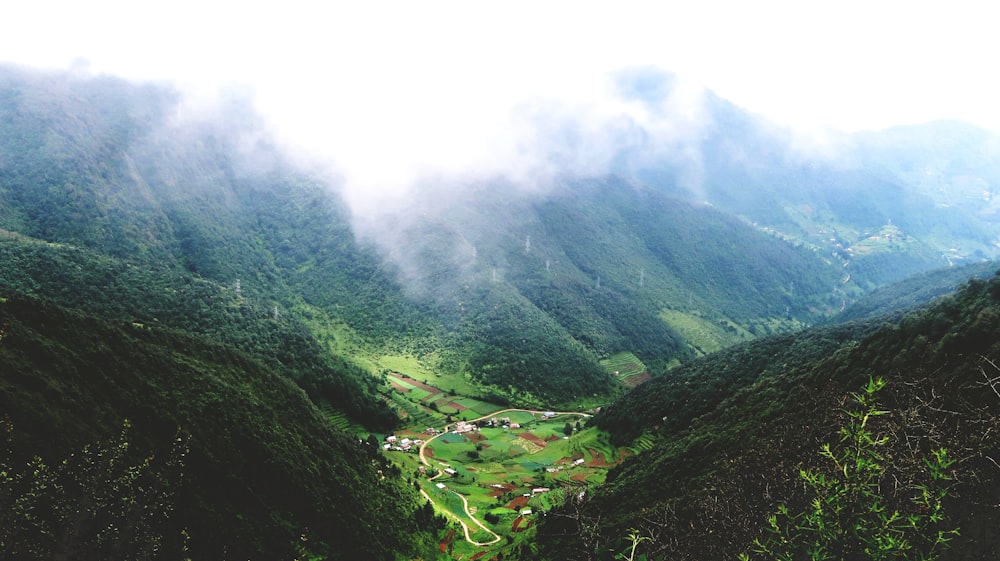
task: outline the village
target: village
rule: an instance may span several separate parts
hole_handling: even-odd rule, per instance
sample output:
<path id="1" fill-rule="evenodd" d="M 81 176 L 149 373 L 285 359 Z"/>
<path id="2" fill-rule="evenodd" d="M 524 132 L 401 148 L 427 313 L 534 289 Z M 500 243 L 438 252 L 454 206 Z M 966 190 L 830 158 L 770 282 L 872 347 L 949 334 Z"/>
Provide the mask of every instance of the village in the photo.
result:
<path id="1" fill-rule="evenodd" d="M 442 431 L 433 427 L 428 427 L 424 430 L 424 434 L 432 438 L 447 432 L 454 434 L 463 434 L 485 428 L 500 428 L 504 430 L 516 430 L 521 429 L 521 424 L 513 421 L 508 417 L 492 417 L 471 422 L 464 420 L 459 420 L 452 425 L 450 430 L 446 427 Z M 424 443 L 425 439 L 390 434 L 385 437 L 384 450 L 389 451 L 400 451 L 404 452 L 419 449 Z M 542 412 L 541 420 L 549 420 L 556 416 L 556 412 Z"/>
<path id="2" fill-rule="evenodd" d="M 405 425 L 389 434 L 377 435 L 386 454 L 413 482 L 438 513 L 445 516 L 461 527 L 461 532 L 444 540 L 441 545 L 457 559 L 476 558 L 529 539 L 538 520 L 570 494 L 577 496 L 590 486 L 602 482 L 608 470 L 633 452 L 611 446 L 599 429 L 586 427 L 586 421 L 595 411 L 580 412 L 508 408 L 469 396 L 462 386 L 438 387 L 431 383 L 434 374 L 424 374 L 423 380 L 395 371 L 386 374 L 393 391 L 390 397 L 406 421 Z"/>
<path id="3" fill-rule="evenodd" d="M 559 503 L 567 491 L 577 494 L 591 484 L 602 481 L 608 468 L 621 456 L 606 443 L 596 429 L 584 429 L 581 422 L 590 416 L 586 413 L 506 409 L 471 419 L 457 420 L 443 426 L 402 429 L 383 437 L 382 447 L 397 462 L 405 473 L 412 473 L 425 496 L 435 505 L 435 509 L 446 514 L 461 525 L 467 535 L 464 547 L 484 547 L 501 541 L 503 536 L 513 539 L 532 528 L 539 517 Z"/>

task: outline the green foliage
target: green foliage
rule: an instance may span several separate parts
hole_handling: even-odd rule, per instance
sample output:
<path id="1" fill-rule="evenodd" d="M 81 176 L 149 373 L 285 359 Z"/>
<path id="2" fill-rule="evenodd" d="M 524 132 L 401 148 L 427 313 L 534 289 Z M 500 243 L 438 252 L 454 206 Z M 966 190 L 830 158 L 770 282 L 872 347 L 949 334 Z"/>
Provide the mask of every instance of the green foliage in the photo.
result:
<path id="1" fill-rule="evenodd" d="M 910 277 L 902 281 L 878 288 L 868 293 L 835 317 L 833 321 L 840 323 L 863 318 L 872 318 L 892 314 L 901 314 L 925 305 L 931 300 L 954 292 L 971 278 L 986 280 L 993 276 L 1000 267 L 996 262 L 991 261 L 935 270 Z"/>
<path id="2" fill-rule="evenodd" d="M 174 515 L 164 524 L 154 525 L 163 537 L 163 551 L 178 553 L 185 547 L 195 559 L 211 558 L 224 548 L 237 557 L 292 558 L 299 535 L 308 527 L 311 550 L 331 559 L 393 559 L 397 553 L 433 551 L 433 528 L 413 515 L 422 506 L 418 496 L 377 448 L 335 429 L 295 384 L 244 353 L 208 339 L 159 328 L 121 324 L 115 325 L 77 312 L 12 295 L 0 307 L 0 322 L 5 334 L 0 344 L 0 407 L 17 425 L 14 465 L 27 465 L 34 458 L 66 457 L 83 442 L 105 441 L 124 417 L 132 420 L 129 449 L 152 450 L 122 468 L 138 465 L 150 454 L 167 459 L 161 443 L 168 442 L 180 426 L 190 437 L 182 487 L 173 488 Z M 79 464 L 69 463 L 70 473 L 80 473 Z"/>
<path id="3" fill-rule="evenodd" d="M 111 78 L 95 80 L 1 68 L 0 77 L 0 228 L 56 245 L 62 253 L 84 250 L 107 261 L 59 258 L 41 278 L 28 273 L 6 286 L 90 312 L 209 335 L 268 361 L 302 383 L 314 398 L 347 411 L 354 420 L 384 430 L 392 421 L 378 398 L 379 387 L 347 363 L 374 365 L 382 354 L 414 354 L 450 375 L 467 375 L 486 393 L 518 403 L 558 403 L 609 398 L 618 388 L 596 365 L 597 359 L 628 349 L 654 372 L 693 356 L 690 346 L 658 316 L 659 311 L 684 301 L 714 323 L 783 330 L 822 318 L 836 297 L 830 290 L 840 273 L 832 263 L 707 207 L 690 205 L 615 178 L 574 180 L 538 200 L 503 182 L 464 186 L 450 204 L 375 225 L 381 247 L 355 236 L 349 211 L 321 180 L 297 170 L 268 142 L 251 110 L 238 98 L 220 109 L 217 120 L 174 122 L 178 94 L 154 86 L 139 87 Z M 217 314 L 219 299 L 180 290 L 178 285 L 203 283 L 232 295 L 241 280 L 241 303 L 225 297 L 223 305 L 250 308 L 255 316 L 286 326 L 277 338 L 259 325 L 233 324 L 233 311 Z M 34 260 L 23 255 L 18 264 L 5 262 L 0 270 L 13 271 Z M 328 359 L 331 350 L 346 357 Z"/>
<path id="4" fill-rule="evenodd" d="M 794 368 L 803 368 L 830 355 L 847 344 L 858 341 L 882 326 L 881 322 L 871 320 L 866 323 L 861 322 L 817 328 L 798 333 L 778 335 L 734 346 L 676 368 L 635 388 L 603 410 L 593 421 L 599 427 L 612 433 L 612 442 L 622 445 L 627 444 L 655 425 L 664 431 L 680 430 L 694 419 L 710 411 L 748 385 Z"/>
<path id="5" fill-rule="evenodd" d="M 1000 402 L 994 356 L 1000 355 L 996 334 L 1000 326 L 1000 277 L 972 281 L 924 309 L 912 311 L 894 324 L 875 319 L 767 338 L 704 357 L 647 382 L 602 411 L 595 423 L 612 431 L 612 440 L 628 443 L 634 434 L 644 434 L 638 453 L 609 472 L 605 484 L 555 510 L 537 530 L 543 559 L 592 559 L 578 543 L 560 536 L 580 534 L 573 524 L 591 528 L 587 543 L 609 543 L 632 527 L 654 538 L 646 550 L 668 558 L 734 558 L 767 529 L 765 514 L 785 503 L 789 515 L 814 512 L 816 493 L 802 477 L 788 478 L 789 470 L 808 472 L 814 487 L 834 492 L 846 481 L 842 466 L 849 465 L 848 474 L 866 477 L 877 465 L 881 502 L 868 502 L 898 529 L 926 523 L 928 543 L 909 538 L 914 552 L 935 542 L 938 529 L 949 542 L 948 558 L 994 558 L 997 551 L 993 521 L 1000 496 L 996 464 L 981 455 L 1000 446 Z M 841 441 L 835 427 L 858 426 L 843 410 L 844 396 L 868 381 L 871 370 L 888 373 L 875 411 L 890 410 L 891 414 L 871 415 L 864 425 L 881 460 L 848 461 L 836 445 L 829 448 L 841 469 L 828 457 L 816 457 L 817 443 Z M 937 528 L 937 513 L 947 510 L 948 520 Z M 961 537 L 946 533 L 953 527 L 962 527 Z"/>
<path id="6" fill-rule="evenodd" d="M 705 99 L 713 121 L 701 142 L 698 190 L 686 190 L 682 168 L 663 160 L 630 162 L 629 172 L 671 194 L 699 202 L 709 200 L 714 207 L 815 248 L 822 255 L 838 254 L 851 278 L 844 292 L 871 288 L 931 269 L 995 258 L 995 197 L 983 197 L 984 186 L 999 183 L 1000 173 L 995 159 L 995 133 L 956 121 L 941 121 L 918 126 L 860 133 L 842 139 L 835 158 L 803 158 L 783 140 L 777 141 L 772 126 L 715 96 Z M 904 232 L 907 241 L 887 244 L 879 252 L 858 259 L 848 249 L 890 224 Z"/>
<path id="7" fill-rule="evenodd" d="M 649 561 L 645 553 L 641 553 L 637 555 L 636 551 L 639 545 L 644 542 L 651 539 L 646 536 L 642 536 L 636 529 L 631 529 L 626 537 L 627 545 L 627 550 L 615 554 L 615 560 L 620 561 Z"/>
<path id="8" fill-rule="evenodd" d="M 878 409 L 875 395 L 886 385 L 883 378 L 870 379 L 862 392 L 853 394 L 856 408 L 845 410 L 848 420 L 840 432 L 840 442 L 837 448 L 825 443 L 821 448 L 821 456 L 830 462 L 824 471 L 801 469 L 799 475 L 813 496 L 808 508 L 801 512 L 792 512 L 788 506 L 780 505 L 776 514 L 768 517 L 767 536 L 755 540 L 754 558 L 771 559 L 776 561 L 862 559 L 876 560 L 895 559 L 933 560 L 939 557 L 942 549 L 959 532 L 949 525 L 943 506 L 951 479 L 950 469 L 954 462 L 944 448 L 932 450 L 930 456 L 924 459 L 929 473 L 925 481 L 903 482 L 912 488 L 911 508 L 902 512 L 891 505 L 884 495 L 883 486 L 888 485 L 885 464 L 893 460 L 883 453 L 891 437 L 877 433 L 870 422 L 890 411 Z"/>
<path id="9" fill-rule="evenodd" d="M 200 278 L 184 271 L 165 269 L 104 256 L 94 252 L 55 244 L 48 244 L 13 234 L 0 234 L 0 289 L 33 295 L 110 319 L 153 327 L 166 327 L 192 333 L 234 346 L 299 383 L 318 402 L 329 402 L 347 413 L 352 419 L 376 429 L 387 429 L 396 423 L 395 417 L 378 396 L 378 380 L 344 358 L 326 353 L 303 325 L 293 318 L 276 320 L 266 304 L 253 296 L 254 290 L 248 286 L 237 293 L 233 288 Z"/>
<path id="10" fill-rule="evenodd" d="M 174 508 L 174 496 L 182 481 L 182 474 L 188 450 L 188 437 L 178 436 L 163 459 L 151 456 L 139 457 L 131 450 L 129 435 L 131 424 L 127 420 L 118 437 L 85 446 L 61 461 L 49 462 L 36 455 L 24 463 L 14 451 L 13 426 L 9 419 L 3 422 L 4 440 L 0 460 L 0 557 L 28 560 L 73 559 L 158 559 L 163 546 L 166 523 Z"/>

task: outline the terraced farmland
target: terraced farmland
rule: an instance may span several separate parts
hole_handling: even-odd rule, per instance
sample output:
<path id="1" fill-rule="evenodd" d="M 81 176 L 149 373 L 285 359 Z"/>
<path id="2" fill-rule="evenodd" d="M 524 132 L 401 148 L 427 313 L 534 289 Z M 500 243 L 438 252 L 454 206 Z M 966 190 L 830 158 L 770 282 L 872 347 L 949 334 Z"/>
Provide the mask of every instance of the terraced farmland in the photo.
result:
<path id="1" fill-rule="evenodd" d="M 649 432 L 645 432 L 636 439 L 629 448 L 637 454 L 645 450 L 653 448 L 655 443 L 655 436 Z"/>
<path id="2" fill-rule="evenodd" d="M 614 376 L 624 384 L 629 387 L 633 387 L 646 380 L 649 376 L 645 365 L 632 352 L 620 352 L 600 361 L 600 365 L 608 372 Z"/>
<path id="3" fill-rule="evenodd" d="M 343 431 L 351 433 L 364 432 L 363 428 L 351 422 L 344 412 L 336 409 L 329 403 L 329 402 L 323 401 L 318 405 L 320 411 L 330 422 L 334 426 Z"/>

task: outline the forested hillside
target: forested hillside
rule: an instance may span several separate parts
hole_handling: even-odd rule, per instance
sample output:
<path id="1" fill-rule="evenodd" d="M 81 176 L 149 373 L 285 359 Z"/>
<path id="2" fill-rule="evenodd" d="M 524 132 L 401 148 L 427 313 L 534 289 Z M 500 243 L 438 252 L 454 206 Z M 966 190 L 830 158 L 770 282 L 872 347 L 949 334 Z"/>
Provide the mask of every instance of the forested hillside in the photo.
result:
<path id="1" fill-rule="evenodd" d="M 1000 472 L 994 459 L 1000 445 L 997 436 L 1000 390 L 996 333 L 1000 311 L 1000 278 L 971 281 L 957 292 L 890 325 L 876 319 L 764 339 L 701 359 L 634 389 L 594 420 L 618 439 L 629 440 L 644 431 L 656 437 L 651 447 L 612 471 L 605 485 L 551 513 L 539 534 L 548 559 L 609 559 L 631 527 L 652 538 L 642 549 L 653 559 L 735 558 L 740 553 L 753 553 L 755 538 L 767 543 L 767 518 L 784 504 L 791 514 L 808 510 L 811 488 L 799 475 L 801 469 L 842 480 L 819 451 L 827 444 L 839 451 L 844 427 L 852 427 L 848 413 L 860 410 L 855 398 L 872 378 L 884 377 L 888 386 L 875 395 L 876 409 L 888 412 L 872 418 L 867 429 L 885 450 L 875 450 L 881 466 L 873 483 L 884 506 L 919 518 L 931 508 L 913 502 L 928 485 L 944 485 L 941 529 L 959 529 L 942 559 L 992 559 L 1000 550 L 995 532 Z M 944 478 L 933 478 L 934 453 L 944 449 L 950 462 Z M 933 541 L 935 529 L 926 528 L 910 538 Z M 914 541 L 913 546 L 926 553 L 928 545 Z M 839 543 L 850 547 L 850 532 Z M 584 539 L 566 539 L 567 532 Z"/>
<path id="2" fill-rule="evenodd" d="M 925 305 L 936 297 L 947 295 L 953 292 L 970 279 L 975 278 L 986 280 L 993 276 L 999 267 L 996 261 L 984 262 L 935 270 L 913 276 L 896 283 L 879 288 L 870 292 L 830 320 L 833 324 L 863 318 L 871 318 L 891 314 L 900 314 Z"/>
<path id="3" fill-rule="evenodd" d="M 374 445 L 335 430 L 291 380 L 234 348 L 161 327 L 98 319 L 15 294 L 0 300 L 0 396 L 6 424 L 0 493 L 4 523 L 0 532 L 1 556 L 20 559 L 155 559 L 298 558 L 306 551 L 332 559 L 397 559 L 399 554 L 433 556 L 436 524 L 423 499 L 396 473 Z"/>
<path id="4" fill-rule="evenodd" d="M 608 398 L 618 383 L 598 366 L 599 359 L 621 351 L 633 352 L 655 371 L 734 342 L 823 320 L 858 292 L 842 283 L 839 262 L 703 206 L 668 198 L 657 190 L 617 178 L 568 178 L 538 192 L 499 180 L 454 186 L 450 199 L 430 199 L 356 232 L 351 214 L 327 180 L 296 170 L 274 145 L 249 103 L 236 97 L 219 103 L 213 112 L 192 112 L 170 88 L 154 85 L 139 86 L 109 77 L 88 78 L 4 68 L 0 82 L 0 228 L 7 230 L 5 258 L 31 261 L 20 278 L 9 277 L 7 287 L 99 314 L 152 322 L 216 337 L 272 361 L 281 350 L 231 322 L 235 310 L 253 311 L 255 321 L 268 316 L 300 341 L 301 356 L 277 359 L 304 387 L 365 423 L 384 426 L 387 418 L 374 395 L 375 387 L 347 363 L 378 373 L 382 355 L 412 356 L 429 368 L 470 378 L 487 398 L 515 403 L 550 404 Z M 222 299 L 215 302 L 180 297 L 178 285 L 202 287 Z M 335 366 L 317 375 L 301 353 Z M 70 269 L 52 261 L 78 255 Z"/>

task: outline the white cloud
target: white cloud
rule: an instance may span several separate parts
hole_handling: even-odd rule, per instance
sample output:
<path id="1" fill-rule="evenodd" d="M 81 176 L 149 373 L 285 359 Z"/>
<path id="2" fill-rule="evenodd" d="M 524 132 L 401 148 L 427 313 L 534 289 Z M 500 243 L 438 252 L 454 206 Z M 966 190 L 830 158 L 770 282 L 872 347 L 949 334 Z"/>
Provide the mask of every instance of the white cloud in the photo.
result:
<path id="1" fill-rule="evenodd" d="M 577 2 L 288 2 L 279 3 L 179 1 L 155 4 L 120 1 L 64 2 L 39 0 L 8 5 L 0 28 L 0 59 L 63 69 L 78 56 L 90 61 L 92 70 L 144 79 L 175 80 L 202 96 L 229 82 L 254 90 L 257 103 L 285 138 L 339 164 L 357 202 L 376 206 L 399 195 L 416 176 L 482 171 L 538 178 L 555 157 L 597 167 L 613 147 L 606 145 L 626 120 L 645 124 L 653 134 L 673 139 L 689 133 L 698 122 L 696 101 L 674 109 L 670 121 L 623 100 L 609 88 L 608 76 L 625 67 L 654 66 L 676 73 L 691 92 L 704 85 L 740 105 L 789 124 L 805 127 L 875 128 L 945 117 L 958 117 L 1000 127 L 1000 86 L 992 71 L 992 54 L 1000 51 L 986 10 L 976 3 L 864 2 Z M 596 133 L 574 153 L 554 153 L 538 123 L 574 122 L 581 131 Z"/>

